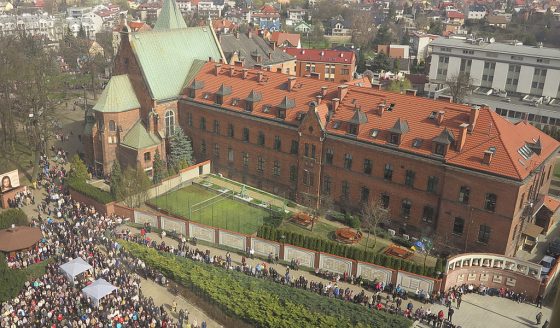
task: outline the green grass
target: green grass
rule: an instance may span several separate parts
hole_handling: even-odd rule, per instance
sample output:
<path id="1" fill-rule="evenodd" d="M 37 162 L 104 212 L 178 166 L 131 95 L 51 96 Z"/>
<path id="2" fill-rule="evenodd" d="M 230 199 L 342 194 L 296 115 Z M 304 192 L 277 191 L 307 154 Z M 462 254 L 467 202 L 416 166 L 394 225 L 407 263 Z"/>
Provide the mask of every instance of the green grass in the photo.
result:
<path id="1" fill-rule="evenodd" d="M 20 185 L 27 184 L 29 183 L 31 176 L 33 154 L 30 147 L 26 144 L 19 142 L 14 142 L 14 150 L 8 149 L 3 151 L 3 156 L 0 156 L 0 172 L 6 172 L 17 169 L 19 170 L 20 181 Z M 21 138 L 28 138 L 24 135 L 21 135 Z M 8 145 L 5 145 L 6 148 L 9 148 Z"/>
<path id="2" fill-rule="evenodd" d="M 228 199 L 224 199 L 199 211 L 193 211 L 192 216 L 190 214 L 190 209 L 193 205 L 216 196 L 218 194 L 196 185 L 192 185 L 150 200 L 148 203 L 152 205 L 167 211 L 172 214 L 183 217 L 190 220 L 212 226 L 248 234 L 254 234 L 257 230 L 269 216 L 269 212 L 264 209 L 260 209 L 246 204 L 239 200 Z"/>
<path id="3" fill-rule="evenodd" d="M 52 258 L 43 262 L 29 266 L 25 269 L 18 270 L 8 269 L 5 258 L 2 254 L 0 257 L 0 303 L 13 298 L 24 288 L 25 282 L 33 280 L 45 274 L 47 264 L 53 262 Z"/>

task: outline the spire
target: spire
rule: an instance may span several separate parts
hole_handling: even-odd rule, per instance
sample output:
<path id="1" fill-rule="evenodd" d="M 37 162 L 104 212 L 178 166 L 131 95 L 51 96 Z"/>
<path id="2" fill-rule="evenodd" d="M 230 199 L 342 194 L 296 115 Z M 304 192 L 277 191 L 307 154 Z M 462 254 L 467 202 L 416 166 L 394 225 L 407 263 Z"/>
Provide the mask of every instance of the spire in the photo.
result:
<path id="1" fill-rule="evenodd" d="M 160 15 L 159 16 L 155 25 L 154 30 L 160 31 L 161 30 L 175 29 L 186 28 L 187 26 L 179 9 L 175 1 L 176 0 L 164 0 Z"/>

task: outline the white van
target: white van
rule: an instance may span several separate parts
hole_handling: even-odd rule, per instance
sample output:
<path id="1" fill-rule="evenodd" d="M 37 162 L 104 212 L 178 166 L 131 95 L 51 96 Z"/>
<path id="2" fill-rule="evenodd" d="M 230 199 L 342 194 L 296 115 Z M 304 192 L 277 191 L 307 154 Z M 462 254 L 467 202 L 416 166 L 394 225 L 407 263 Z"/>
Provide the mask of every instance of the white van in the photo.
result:
<path id="1" fill-rule="evenodd" d="M 550 256 L 547 255 L 546 257 L 545 255 L 539 263 L 542 267 L 541 273 L 541 277 L 546 277 L 553 266 L 555 262 L 556 261 L 554 257 Z"/>

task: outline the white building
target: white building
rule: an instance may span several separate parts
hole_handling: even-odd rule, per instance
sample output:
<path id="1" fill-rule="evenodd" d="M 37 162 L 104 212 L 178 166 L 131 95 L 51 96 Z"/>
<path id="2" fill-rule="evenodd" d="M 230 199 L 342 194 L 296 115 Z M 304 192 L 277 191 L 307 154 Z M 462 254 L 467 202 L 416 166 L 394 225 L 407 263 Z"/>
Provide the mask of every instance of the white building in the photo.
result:
<path id="1" fill-rule="evenodd" d="M 63 25 L 55 18 L 46 14 L 23 14 L 21 15 L 0 15 L 0 36 L 11 35 L 24 31 L 30 35 L 35 36 L 43 36 L 53 41 L 57 41 L 61 39 L 63 35 Z"/>
<path id="2" fill-rule="evenodd" d="M 294 26 L 298 23 L 302 21 L 306 21 L 308 18 L 308 14 L 307 10 L 298 7 L 296 8 L 291 8 L 287 9 L 287 13 L 286 24 L 288 26 Z"/>
<path id="3" fill-rule="evenodd" d="M 539 97 L 560 98 L 560 49 L 525 46 L 519 43 L 511 44 L 488 42 L 482 40 L 458 39 L 440 37 L 430 44 L 432 54 L 430 64 L 429 79 L 431 84 L 443 85 L 445 81 L 462 72 L 470 75 L 475 86 L 500 91 L 504 94 L 521 96 L 528 95 Z"/>
<path id="4" fill-rule="evenodd" d="M 429 49 L 428 45 L 434 40 L 440 37 L 439 35 L 429 34 L 418 32 L 414 32 L 411 38 L 410 47 L 410 53 L 413 58 L 418 60 L 418 62 L 424 62 L 429 55 Z"/>
<path id="5" fill-rule="evenodd" d="M 221 4 L 216 4 L 215 2 L 211 1 L 200 1 L 197 8 L 198 10 L 198 14 L 200 17 L 211 18 L 218 18 L 222 16 L 222 12 L 224 7 L 223 3 Z"/>
<path id="6" fill-rule="evenodd" d="M 466 15 L 466 19 L 474 20 L 478 20 L 482 19 L 486 16 L 487 12 L 486 7 L 482 5 L 478 4 L 475 4 L 468 7 Z"/>
<path id="7" fill-rule="evenodd" d="M 100 32 L 103 26 L 103 19 L 99 16 L 95 14 L 90 12 L 91 13 L 84 14 L 81 18 L 77 18 L 67 17 L 66 20 L 68 27 L 76 37 L 82 25 L 85 31 L 88 38 L 93 40 L 98 32 Z"/>

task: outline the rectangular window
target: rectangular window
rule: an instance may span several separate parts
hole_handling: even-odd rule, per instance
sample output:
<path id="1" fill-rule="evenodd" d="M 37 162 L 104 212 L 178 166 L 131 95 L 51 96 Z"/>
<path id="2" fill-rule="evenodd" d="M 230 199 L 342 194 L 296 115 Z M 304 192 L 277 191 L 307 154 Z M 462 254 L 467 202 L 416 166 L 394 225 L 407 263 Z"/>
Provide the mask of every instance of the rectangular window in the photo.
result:
<path id="1" fill-rule="evenodd" d="M 323 191 L 325 195 L 330 195 L 331 191 L 331 184 L 332 182 L 330 176 L 324 176 L 323 181 Z"/>
<path id="2" fill-rule="evenodd" d="M 304 170 L 303 181 L 304 185 L 305 185 L 310 187 L 314 185 L 314 175 L 311 171 L 307 170 Z"/>
<path id="3" fill-rule="evenodd" d="M 220 156 L 219 152 L 220 152 L 219 146 L 216 142 L 214 145 L 214 151 L 213 149 L 214 156 L 215 158 L 219 158 L 219 154 Z"/>
<path id="4" fill-rule="evenodd" d="M 411 208 L 412 204 L 411 201 L 407 199 L 406 199 L 402 201 L 401 206 L 401 217 L 405 219 L 411 218 L 410 217 Z"/>
<path id="5" fill-rule="evenodd" d="M 305 157 L 309 157 L 310 149 L 309 144 L 306 143 L 304 146 L 304 153 Z"/>
<path id="6" fill-rule="evenodd" d="M 433 176 L 429 176 L 428 178 L 427 187 L 427 191 L 430 192 L 434 193 L 437 191 L 438 179 L 437 177 Z"/>
<path id="7" fill-rule="evenodd" d="M 206 144 L 205 140 L 202 140 L 201 143 L 201 153 L 204 155 L 206 155 L 207 150 L 206 145 Z"/>
<path id="8" fill-rule="evenodd" d="M 219 130 L 220 126 L 220 124 L 218 120 L 214 120 L 213 125 L 213 133 L 220 135 L 218 134 L 220 134 Z"/>
<path id="9" fill-rule="evenodd" d="M 496 208 L 497 197 L 496 195 L 491 193 L 487 193 L 485 199 L 485 203 L 484 208 L 489 211 L 495 212 Z"/>
<path id="10" fill-rule="evenodd" d="M 345 201 L 347 201 L 349 198 L 349 185 L 347 181 L 343 181 L 342 184 L 341 195 L 341 199 Z"/>
<path id="11" fill-rule="evenodd" d="M 423 211 L 422 220 L 428 223 L 432 223 L 433 222 L 434 214 L 434 208 L 430 206 L 424 206 Z"/>
<path id="12" fill-rule="evenodd" d="M 372 164 L 371 160 L 367 159 L 364 160 L 363 168 L 363 172 L 366 174 L 370 175 L 372 171 Z"/>
<path id="13" fill-rule="evenodd" d="M 234 128 L 233 124 L 228 124 L 228 137 L 234 138 L 232 137 L 234 137 Z"/>
<path id="14" fill-rule="evenodd" d="M 311 146 L 311 158 L 315 159 L 316 157 L 316 146 L 317 145 L 313 144 Z"/>
<path id="15" fill-rule="evenodd" d="M 144 161 L 147 162 L 151 160 L 151 153 L 149 152 L 145 152 L 144 155 Z"/>
<path id="16" fill-rule="evenodd" d="M 370 191 L 369 188 L 368 188 L 364 186 L 364 187 L 361 188 L 361 202 L 365 203 L 368 202 L 369 198 Z"/>
<path id="17" fill-rule="evenodd" d="M 200 129 L 202 130 L 206 130 L 206 121 L 204 117 L 201 117 L 200 120 Z"/>
<path id="18" fill-rule="evenodd" d="M 231 149 L 231 145 L 228 149 L 228 160 L 229 162 L 233 162 L 234 160 L 234 152 L 232 148 Z"/>
<path id="19" fill-rule="evenodd" d="M 264 170 L 264 159 L 260 156 L 258 156 L 257 161 L 257 171 L 262 173 Z"/>
<path id="20" fill-rule="evenodd" d="M 280 136 L 275 136 L 274 141 L 274 150 L 279 151 L 281 151 L 281 141 Z"/>
<path id="21" fill-rule="evenodd" d="M 346 152 L 344 159 L 344 168 L 350 170 L 352 166 L 352 155 L 347 153 Z"/>
<path id="22" fill-rule="evenodd" d="M 415 176 L 415 172 L 411 170 L 407 170 L 405 173 L 405 185 L 411 187 L 413 187 L 414 183 Z"/>
<path id="23" fill-rule="evenodd" d="M 491 232 L 491 228 L 489 226 L 485 225 L 480 225 L 478 237 L 478 240 L 479 242 L 487 244 L 489 241 Z"/>
<path id="24" fill-rule="evenodd" d="M 328 150 L 327 148 L 325 160 L 326 164 L 332 165 L 333 161 L 334 152 L 333 150 L 329 148 Z"/>
<path id="25" fill-rule="evenodd" d="M 453 234 L 462 235 L 464 230 L 464 221 L 463 219 L 459 217 L 455 217 L 454 221 L 453 230 Z"/>
<path id="26" fill-rule="evenodd" d="M 273 170 L 273 175 L 275 176 L 279 176 L 280 174 L 280 164 L 278 160 L 276 160 L 274 161 Z"/>
<path id="27" fill-rule="evenodd" d="M 187 114 L 188 126 L 191 127 L 193 126 L 193 116 L 191 112 L 188 112 Z"/>
<path id="28" fill-rule="evenodd" d="M 470 188 L 466 186 L 461 186 L 460 189 L 459 198 L 459 202 L 464 203 L 462 204 L 467 204 L 469 203 L 470 193 Z"/>
<path id="29" fill-rule="evenodd" d="M 387 194 L 383 193 L 382 195 L 381 193 L 381 204 L 384 209 L 388 209 L 390 202 L 390 196 Z"/>
<path id="30" fill-rule="evenodd" d="M 393 168 L 391 164 L 387 163 L 385 166 L 384 171 L 384 179 L 390 181 L 392 180 L 393 170 Z"/>
<path id="31" fill-rule="evenodd" d="M 247 128 L 243 128 L 243 136 L 242 140 L 245 142 L 249 142 L 249 129 Z"/>
<path id="32" fill-rule="evenodd" d="M 297 179 L 297 167 L 295 165 L 291 165 L 290 168 L 290 181 L 295 182 Z"/>
<path id="33" fill-rule="evenodd" d="M 265 144 L 265 136 L 263 132 L 259 132 L 258 134 L 258 138 L 257 143 L 259 146 L 264 146 Z"/>
<path id="34" fill-rule="evenodd" d="M 242 154 L 243 162 L 243 166 L 244 168 L 248 168 L 249 166 L 249 154 L 247 152 L 243 152 Z"/>
<path id="35" fill-rule="evenodd" d="M 291 145 L 290 153 L 293 154 L 298 154 L 299 144 L 300 143 L 296 140 L 292 140 Z"/>

